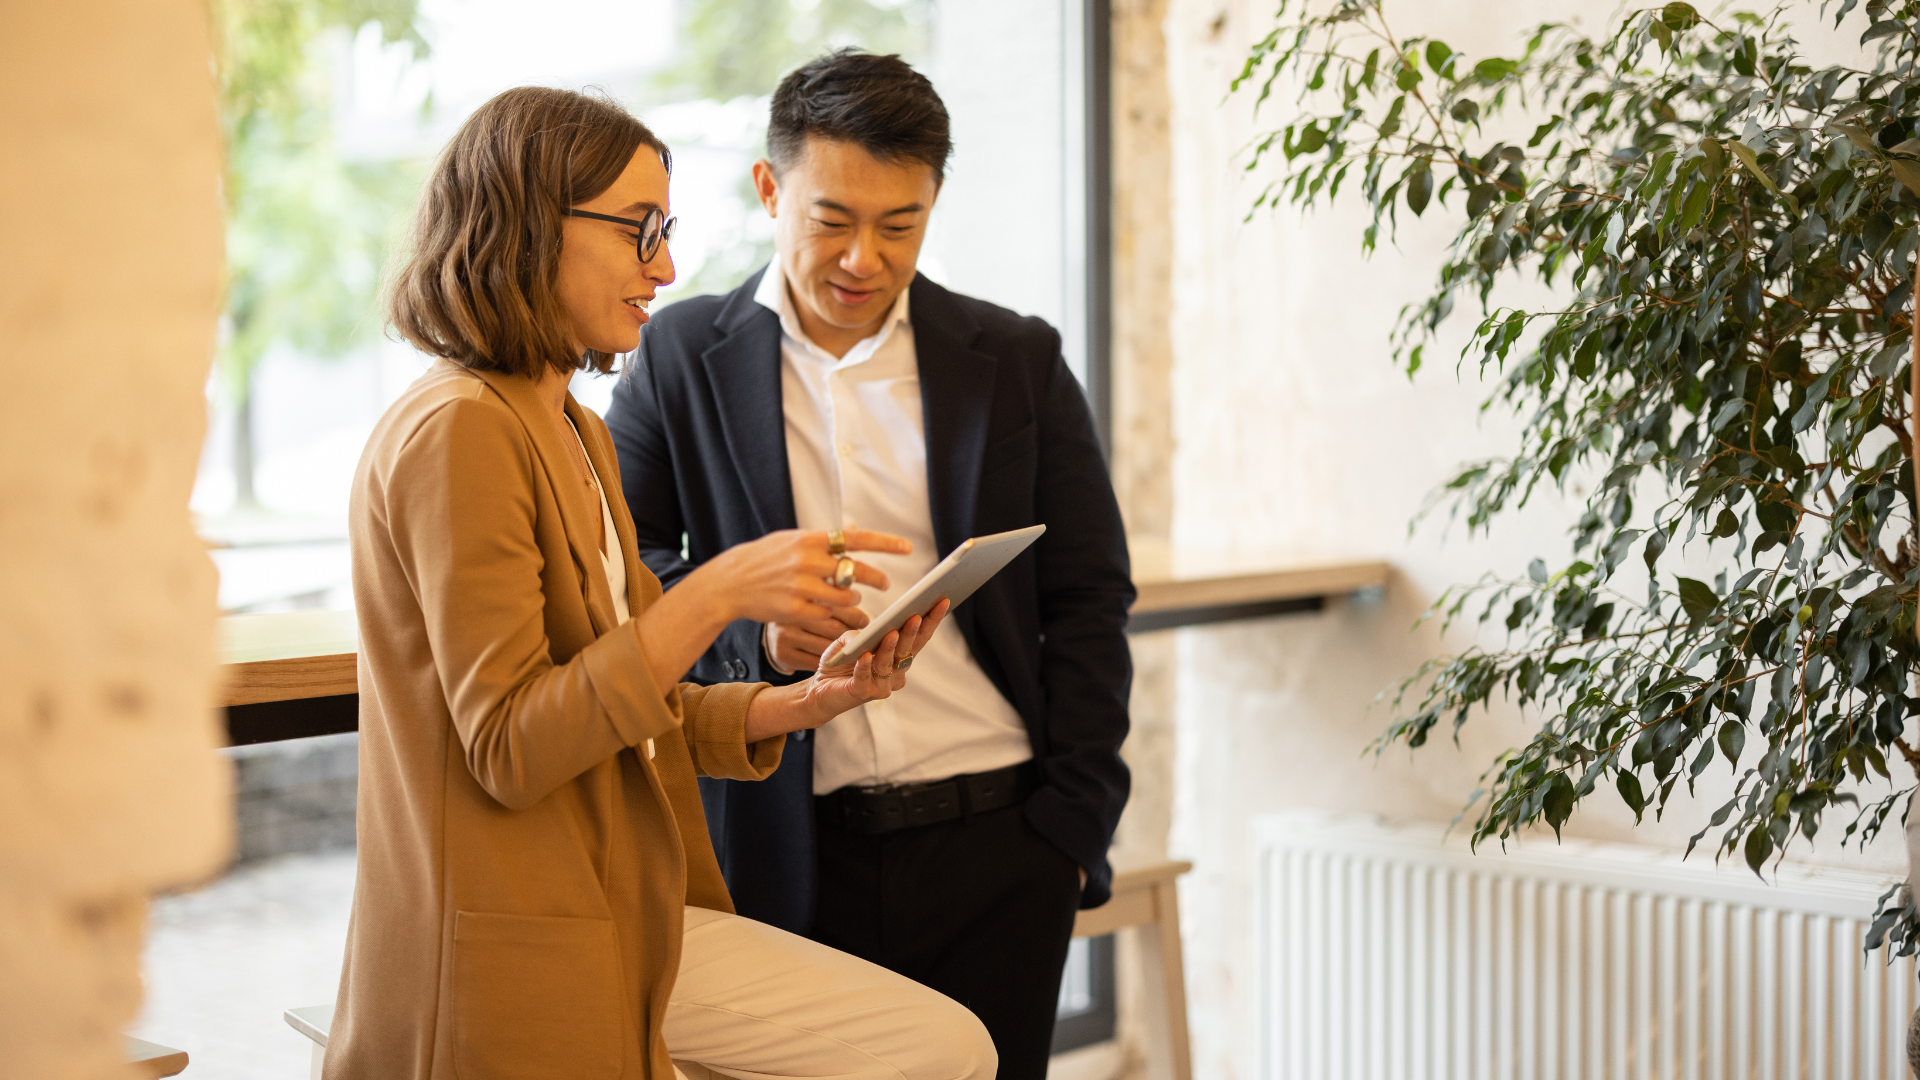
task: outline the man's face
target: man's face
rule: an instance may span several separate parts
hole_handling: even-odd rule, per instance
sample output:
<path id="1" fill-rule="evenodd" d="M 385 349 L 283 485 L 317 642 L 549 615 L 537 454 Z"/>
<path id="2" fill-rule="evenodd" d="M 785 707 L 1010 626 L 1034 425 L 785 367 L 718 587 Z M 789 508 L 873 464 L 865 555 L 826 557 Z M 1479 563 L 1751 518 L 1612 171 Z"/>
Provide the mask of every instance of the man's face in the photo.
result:
<path id="1" fill-rule="evenodd" d="M 929 215 L 941 186 L 933 168 L 919 162 L 878 160 L 857 144 L 809 137 L 804 154 L 779 177 L 765 160 L 754 165 L 754 180 L 763 205 L 776 221 L 776 250 L 803 328 L 820 346 L 839 355 L 876 330 L 902 290 L 912 282 Z"/>

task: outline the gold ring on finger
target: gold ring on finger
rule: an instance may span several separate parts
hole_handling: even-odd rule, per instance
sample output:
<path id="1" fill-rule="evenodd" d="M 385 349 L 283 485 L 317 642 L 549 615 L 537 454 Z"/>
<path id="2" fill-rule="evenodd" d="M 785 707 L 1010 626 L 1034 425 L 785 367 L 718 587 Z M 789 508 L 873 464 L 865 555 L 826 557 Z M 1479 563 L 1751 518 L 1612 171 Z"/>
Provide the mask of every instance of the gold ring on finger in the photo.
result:
<path id="1" fill-rule="evenodd" d="M 846 551 L 846 540 L 844 530 L 835 529 L 827 532 L 828 553 L 832 556 L 839 557 L 844 555 Z"/>
<path id="2" fill-rule="evenodd" d="M 911 667 L 914 660 L 914 655 L 910 655 L 897 658 L 894 665 L 894 671 L 898 672 L 905 671 Z"/>
<path id="3" fill-rule="evenodd" d="M 837 560 L 833 576 L 830 580 L 837 588 L 844 589 L 850 588 L 855 580 L 855 564 L 853 559 L 842 557 Z"/>

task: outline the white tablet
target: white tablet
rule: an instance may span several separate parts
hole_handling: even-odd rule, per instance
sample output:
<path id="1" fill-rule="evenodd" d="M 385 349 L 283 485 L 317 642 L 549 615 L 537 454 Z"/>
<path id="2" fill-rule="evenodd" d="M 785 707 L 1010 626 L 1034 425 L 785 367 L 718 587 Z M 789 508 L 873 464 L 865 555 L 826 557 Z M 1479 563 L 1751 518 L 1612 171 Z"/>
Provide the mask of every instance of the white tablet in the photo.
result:
<path id="1" fill-rule="evenodd" d="M 885 635 L 900 628 L 913 616 L 926 614 L 945 597 L 956 607 L 1045 532 L 1046 525 L 1035 526 L 966 540 L 841 648 L 823 660 L 824 667 L 840 663 L 842 656 L 858 656 L 874 649 Z"/>

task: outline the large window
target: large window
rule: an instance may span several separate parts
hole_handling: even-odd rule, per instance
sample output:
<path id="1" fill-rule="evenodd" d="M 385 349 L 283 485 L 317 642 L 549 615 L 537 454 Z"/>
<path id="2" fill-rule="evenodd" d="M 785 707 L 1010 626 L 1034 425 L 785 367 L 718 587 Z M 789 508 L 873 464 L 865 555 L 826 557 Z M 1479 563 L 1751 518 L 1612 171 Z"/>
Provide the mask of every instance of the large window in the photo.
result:
<path id="1" fill-rule="evenodd" d="M 932 76 L 952 111 L 957 149 L 922 259 L 922 271 L 951 287 L 1048 320 L 1063 331 L 1069 360 L 1084 377 L 1090 348 L 1081 0 L 691 0 L 678 4 L 604 0 L 417 0 L 371 4 L 387 18 L 350 26 L 366 0 L 222 0 L 229 62 L 228 128 L 234 148 L 229 186 L 232 283 L 220 365 L 210 387 L 215 417 L 192 503 L 221 570 L 221 607 L 232 613 L 351 606 L 343 522 L 353 467 L 375 420 L 427 363 L 417 352 L 382 336 L 377 283 L 431 157 L 470 111 L 497 91 L 525 83 L 601 89 L 635 109 L 675 150 L 676 282 L 662 301 L 730 289 L 771 255 L 771 225 L 751 195 L 748 167 L 763 151 L 767 95 L 784 70 L 841 44 L 899 53 Z M 582 377 L 574 389 L 585 405 L 604 408 L 612 381 Z"/>

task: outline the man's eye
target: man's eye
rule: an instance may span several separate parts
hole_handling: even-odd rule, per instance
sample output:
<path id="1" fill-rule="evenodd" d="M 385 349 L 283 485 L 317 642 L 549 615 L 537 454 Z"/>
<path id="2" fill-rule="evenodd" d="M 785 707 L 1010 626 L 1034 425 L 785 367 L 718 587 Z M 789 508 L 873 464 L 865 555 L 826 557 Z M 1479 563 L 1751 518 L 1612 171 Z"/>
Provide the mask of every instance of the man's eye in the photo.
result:
<path id="1" fill-rule="evenodd" d="M 884 230 L 890 237 L 903 237 L 910 234 L 914 231 L 912 226 L 891 226 Z"/>
<path id="2" fill-rule="evenodd" d="M 824 228 L 843 228 L 847 227 L 847 223 L 824 220 L 825 219 L 814 219 L 814 223 Z"/>

